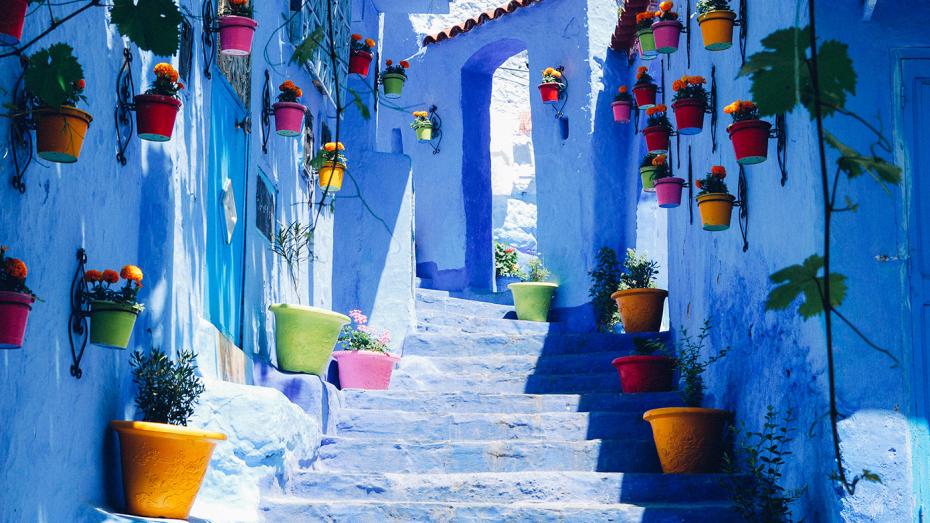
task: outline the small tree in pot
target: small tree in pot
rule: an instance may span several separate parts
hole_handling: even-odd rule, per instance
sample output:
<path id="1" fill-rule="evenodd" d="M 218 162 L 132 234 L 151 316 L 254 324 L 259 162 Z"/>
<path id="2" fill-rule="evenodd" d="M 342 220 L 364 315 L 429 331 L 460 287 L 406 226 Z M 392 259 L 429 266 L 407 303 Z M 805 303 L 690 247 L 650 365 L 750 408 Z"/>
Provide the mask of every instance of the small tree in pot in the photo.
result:
<path id="1" fill-rule="evenodd" d="M 388 390 L 394 365 L 400 358 L 390 354 L 388 348 L 391 338 L 390 332 L 386 330 L 376 331 L 368 325 L 368 318 L 361 311 L 356 309 L 347 313 L 353 322 L 344 326 L 339 337 L 339 344 L 343 350 L 335 352 L 333 356 L 338 363 L 339 380 L 341 389 L 350 388 L 372 390 Z"/>
<path id="2" fill-rule="evenodd" d="M 624 265 L 625 271 L 621 278 L 621 283 L 618 291 L 614 292 L 611 297 L 616 301 L 625 333 L 652 332 L 658 332 L 661 326 L 665 299 L 668 295 L 668 291 L 655 288 L 655 278 L 658 272 L 658 263 L 643 255 L 638 254 L 634 249 L 627 249 Z"/>
<path id="3" fill-rule="evenodd" d="M 530 262 L 527 278 L 522 282 L 512 283 L 507 286 L 512 292 L 518 319 L 523 320 L 542 322 L 547 321 L 553 298 L 558 284 L 547 281 L 551 273 L 545 267 L 540 257 Z"/>

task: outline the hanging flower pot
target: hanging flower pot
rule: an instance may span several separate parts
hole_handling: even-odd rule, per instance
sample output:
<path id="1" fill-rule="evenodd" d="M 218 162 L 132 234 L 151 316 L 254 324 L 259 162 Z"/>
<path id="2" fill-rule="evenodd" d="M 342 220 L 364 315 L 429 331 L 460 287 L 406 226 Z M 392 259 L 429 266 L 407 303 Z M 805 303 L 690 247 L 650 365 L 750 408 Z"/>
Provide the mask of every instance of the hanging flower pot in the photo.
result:
<path id="1" fill-rule="evenodd" d="M 652 355 L 642 355 L 638 354 L 616 358 L 611 362 L 618 372 L 623 393 L 628 394 L 632 393 L 663 392 L 672 390 L 674 386 L 674 372 L 675 360 L 671 357 Z"/>
<path id="2" fill-rule="evenodd" d="M 644 413 L 643 419 L 650 423 L 657 451 L 663 472 L 676 474 L 689 473 L 710 473 L 719 471 L 724 451 L 724 437 L 727 423 L 731 415 L 728 411 L 694 407 L 670 407 L 650 410 Z"/>
<path id="3" fill-rule="evenodd" d="M 370 67 L 373 57 L 373 49 L 376 45 L 376 40 L 369 38 L 365 39 L 359 34 L 353 34 L 351 37 L 351 47 L 348 70 L 349 74 L 356 74 L 367 78 Z"/>
<path id="4" fill-rule="evenodd" d="M 135 96 L 134 100 L 137 122 L 137 132 L 140 138 L 145 140 L 161 142 L 167 141 L 171 138 L 176 118 L 181 106 L 181 102 L 178 98 L 178 94 L 185 86 L 178 81 L 180 75 L 169 63 L 159 63 L 154 68 L 155 80 L 151 88 L 147 90 L 145 94 Z"/>
<path id="5" fill-rule="evenodd" d="M 564 85 L 561 71 L 551 67 L 547 67 L 543 72 L 543 82 L 538 85 L 543 104 L 558 104 Z"/>
<path id="6" fill-rule="evenodd" d="M 611 105 L 612 107 L 613 118 L 616 123 L 621 123 L 625 124 L 630 122 L 633 102 L 633 97 L 628 91 L 628 87 L 624 85 L 619 87 L 618 92 Z"/>
<path id="7" fill-rule="evenodd" d="M 721 231 L 730 228 L 732 209 L 734 205 L 735 197 L 728 192 L 728 188 L 723 180 L 726 176 L 726 169 L 722 166 L 713 166 L 711 173 L 704 178 L 696 181 L 694 186 L 701 190 L 697 198 L 699 211 L 702 219 L 703 229 L 709 231 Z"/>
<path id="8" fill-rule="evenodd" d="M 269 307 L 275 318 L 275 351 L 279 369 L 290 372 L 295 372 L 325 376 L 329 365 L 329 361 L 342 329 L 351 320 L 347 316 L 320 308 L 288 304 L 276 304 Z"/>
<path id="9" fill-rule="evenodd" d="M 655 154 L 666 154 L 669 149 L 671 128 L 659 125 L 655 125 L 644 128 L 642 132 L 645 138 L 648 152 Z"/>
<path id="10" fill-rule="evenodd" d="M 640 52 L 641 57 L 645 60 L 649 60 L 653 59 L 657 56 L 656 47 L 653 35 L 652 25 L 656 15 L 651 11 L 647 11 L 636 14 L 636 37 L 639 42 Z"/>
<path id="11" fill-rule="evenodd" d="M 655 175 L 656 167 L 650 166 L 645 167 L 641 167 L 640 170 L 641 178 L 644 192 L 655 192 L 654 175 Z"/>
<path id="12" fill-rule="evenodd" d="M 733 31 L 736 15 L 733 11 L 727 10 L 710 10 L 698 15 L 697 20 L 699 24 L 705 49 L 712 51 L 720 51 L 728 49 L 732 46 Z"/>
<path id="13" fill-rule="evenodd" d="M 344 349 L 333 353 L 333 358 L 337 360 L 340 388 L 345 389 L 349 388 L 373 390 L 383 390 L 388 389 L 394 365 L 400 358 L 392 355 L 387 351 L 391 337 L 389 332 L 385 330 L 377 332 L 368 324 L 368 319 L 359 309 L 348 312 L 353 323 L 343 326 L 339 338 L 339 345 Z"/>
<path id="14" fill-rule="evenodd" d="M 219 17 L 219 27 L 220 53 L 229 56 L 245 56 L 250 55 L 253 43 L 255 31 L 258 25 L 256 21 L 249 17 L 230 15 Z"/>
<path id="15" fill-rule="evenodd" d="M 415 131 L 418 142 L 425 143 L 433 139 L 433 124 L 427 111 L 416 111 L 411 114 L 414 116 L 414 120 L 410 125 Z"/>
<path id="16" fill-rule="evenodd" d="M 86 134 L 93 117 L 89 113 L 71 106 L 62 106 L 57 108 L 43 107 L 35 110 L 33 114 L 36 121 L 36 142 L 37 153 L 39 157 L 48 161 L 59 163 L 73 163 L 78 161 Z"/>
<path id="17" fill-rule="evenodd" d="M 410 65 L 408 61 L 402 60 L 395 66 L 392 60 L 387 60 L 385 69 L 381 76 L 381 81 L 385 98 L 394 99 L 399 98 L 402 94 L 403 87 L 407 79 L 407 75 L 406 71 Z"/>
<path id="18" fill-rule="evenodd" d="M 345 171 L 347 167 L 347 159 L 342 151 L 344 151 L 344 145 L 340 142 L 329 142 L 324 145 L 320 153 L 323 162 L 319 169 L 319 181 L 320 187 L 331 192 L 336 192 L 340 190 L 342 185 Z"/>
<path id="19" fill-rule="evenodd" d="M 704 86 L 706 79 L 701 76 L 690 76 L 686 75 L 672 82 L 672 88 L 674 93 L 672 106 L 674 110 L 678 132 L 684 135 L 692 135 L 700 133 L 703 127 L 705 113 L 709 96 Z"/>
<path id="20" fill-rule="evenodd" d="M 517 316 L 519 320 L 542 322 L 548 321 L 549 312 L 554 295 L 558 285 L 554 283 L 541 281 L 526 281 L 524 282 L 512 283 L 507 286 L 513 296 Z"/>
<path id="21" fill-rule="evenodd" d="M 659 332 L 661 325 L 665 300 L 668 295 L 668 291 L 654 288 L 633 288 L 615 292 L 611 296 L 617 303 L 625 333 L 652 332 Z"/>
<path id="22" fill-rule="evenodd" d="M 656 105 L 657 91 L 657 87 L 655 84 L 647 83 L 637 83 L 633 89 L 635 100 L 639 109 L 647 109 Z"/>
<path id="23" fill-rule="evenodd" d="M 677 177 L 664 177 L 654 179 L 655 190 L 657 197 L 659 207 L 664 208 L 674 208 L 679 206 L 681 202 L 682 190 L 685 180 Z"/>
<path id="24" fill-rule="evenodd" d="M 36 126 L 36 149 L 39 157 L 49 161 L 60 163 L 73 163 L 78 161 L 85 137 L 92 118 L 90 114 L 76 107 L 80 102 L 87 101 L 84 92 L 86 85 L 85 79 L 67 81 L 63 80 L 80 74 L 81 66 L 73 54 L 73 49 L 65 43 L 56 43 L 29 56 L 24 78 L 25 91 L 34 94 L 40 105 L 31 112 Z"/>
<path id="25" fill-rule="evenodd" d="M 727 128 L 739 164 L 748 165 L 762 163 L 767 159 L 768 143 L 771 124 L 758 119 L 758 108 L 753 102 L 737 100 L 724 108 L 724 112 L 731 115 L 734 121 Z"/>
<path id="26" fill-rule="evenodd" d="M 302 95 L 302 91 L 292 80 L 287 80 L 279 86 L 278 102 L 272 106 L 274 112 L 276 133 L 281 136 L 292 137 L 298 136 L 302 133 L 304 119 L 307 108 L 298 102 Z"/>
<path id="27" fill-rule="evenodd" d="M 144 309 L 143 305 L 136 300 L 143 276 L 142 270 L 133 265 L 126 265 L 119 273 L 109 269 L 104 271 L 92 270 L 85 271 L 84 280 L 91 287 L 84 294 L 84 299 L 90 302 L 90 342 L 97 345 L 120 349 L 127 348 L 137 317 Z M 121 278 L 126 282 L 123 286 L 114 288 Z"/>
<path id="28" fill-rule="evenodd" d="M 0 28 L 0 45 L 12 46 L 18 44 L 22 38 L 24 22 L 28 6 L 28 0 L 0 0 Z"/>
<path id="29" fill-rule="evenodd" d="M 23 261 L 15 258 L 5 256 L 6 248 L 0 246 L 0 349 L 20 348 L 23 344 L 28 318 L 36 298 L 25 282 L 28 272 L 27 266 Z"/>
<path id="30" fill-rule="evenodd" d="M 659 10 L 655 14 L 655 21 L 652 26 L 654 45 L 657 52 L 664 54 L 670 54 L 676 52 L 679 46 L 680 35 L 683 28 L 682 24 L 678 19 L 678 14 L 671 10 L 674 6 L 672 1 L 664 1 L 659 4 Z"/>

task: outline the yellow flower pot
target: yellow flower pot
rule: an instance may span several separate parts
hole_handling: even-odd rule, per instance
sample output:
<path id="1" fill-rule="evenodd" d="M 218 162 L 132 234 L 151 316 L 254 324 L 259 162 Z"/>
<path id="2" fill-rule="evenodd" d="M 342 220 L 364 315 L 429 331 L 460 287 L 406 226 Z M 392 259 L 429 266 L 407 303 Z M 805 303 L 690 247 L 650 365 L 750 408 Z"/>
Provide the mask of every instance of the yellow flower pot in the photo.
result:
<path id="1" fill-rule="evenodd" d="M 731 415 L 728 411 L 713 409 L 689 407 L 671 407 L 650 410 L 644 413 L 643 419 L 651 424 L 655 444 L 663 472 L 669 474 L 696 473 L 710 473 L 719 471 L 724 450 L 724 438 L 727 422 Z"/>
<path id="2" fill-rule="evenodd" d="M 711 231 L 718 231 L 727 230 L 730 226 L 732 210 L 735 201 L 735 197 L 727 193 L 711 193 L 703 195 L 697 197 L 698 206 L 701 217 L 704 230 Z"/>
<path id="3" fill-rule="evenodd" d="M 733 30 L 736 15 L 733 11 L 725 10 L 714 10 L 700 15 L 697 19 L 700 26 L 703 42 L 706 49 L 712 51 L 720 51 L 728 49 L 732 46 Z"/>
<path id="4" fill-rule="evenodd" d="M 335 192 L 340 190 L 343 182 L 345 168 L 344 164 L 329 162 L 322 166 L 319 171 L 319 183 L 321 188 L 327 189 L 331 192 Z"/>

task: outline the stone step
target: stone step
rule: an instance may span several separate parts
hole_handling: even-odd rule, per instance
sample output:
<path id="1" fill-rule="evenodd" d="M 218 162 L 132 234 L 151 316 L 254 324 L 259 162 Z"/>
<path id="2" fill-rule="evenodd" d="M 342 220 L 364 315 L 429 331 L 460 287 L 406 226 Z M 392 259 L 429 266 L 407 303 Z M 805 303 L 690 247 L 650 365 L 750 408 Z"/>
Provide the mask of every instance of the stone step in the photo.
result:
<path id="1" fill-rule="evenodd" d="M 503 335 L 540 334 L 559 334 L 563 332 L 563 327 L 561 323 L 556 323 L 524 321 L 514 318 L 492 318 L 445 312 L 425 311 L 418 309 L 416 313 L 417 319 L 417 328 L 418 332 L 457 333 L 483 333 Z"/>
<path id="2" fill-rule="evenodd" d="M 511 375 L 490 373 L 464 374 L 433 373 L 407 367 L 397 369 L 391 379 L 391 390 L 439 391 L 444 392 L 473 391 L 492 391 L 508 393 L 547 394 L 582 394 L 586 393 L 621 392 L 620 378 L 613 369 L 598 373 Z"/>
<path id="3" fill-rule="evenodd" d="M 514 307 L 507 305 L 502 305 L 481 301 L 450 297 L 449 292 L 423 289 L 416 289 L 416 311 L 422 311 L 452 313 L 474 317 L 495 318 L 503 318 L 509 314 L 513 315 Z"/>
<path id="4" fill-rule="evenodd" d="M 455 473 L 478 472 L 563 471 L 636 472 L 659 472 L 659 466 L 653 440 L 624 439 L 575 441 L 546 440 L 406 442 L 398 440 L 324 437 L 315 466 L 315 470 L 354 473 Z"/>
<path id="5" fill-rule="evenodd" d="M 615 352 L 619 355 L 631 353 L 634 348 L 634 338 L 641 335 L 595 333 L 583 334 L 563 334 L 547 335 L 543 334 L 513 335 L 437 332 L 419 332 L 407 336 L 404 343 L 403 354 L 421 356 L 475 356 L 500 355 L 545 356 L 567 354 L 585 354 L 595 352 Z M 668 332 L 651 334 L 647 336 L 668 339 Z"/>
<path id="6" fill-rule="evenodd" d="M 406 370 L 410 375 L 417 371 L 448 375 L 457 373 L 468 374 L 480 374 L 517 375 L 528 376 L 536 374 L 582 374 L 596 372 L 608 372 L 615 369 L 611 363 L 617 357 L 626 355 L 626 353 L 610 351 L 582 354 L 561 354 L 549 356 L 496 355 L 455 357 L 406 356 L 399 362 L 398 367 Z"/>
<path id="7" fill-rule="evenodd" d="M 534 439 L 577 440 L 600 439 L 647 439 L 651 437 L 651 430 L 648 423 L 643 420 L 641 412 L 578 412 L 537 414 L 483 413 L 449 414 L 442 415 L 399 411 L 343 409 L 339 414 L 337 425 L 338 434 L 342 437 L 407 439 L 420 441 L 453 440 L 501 440 Z"/>

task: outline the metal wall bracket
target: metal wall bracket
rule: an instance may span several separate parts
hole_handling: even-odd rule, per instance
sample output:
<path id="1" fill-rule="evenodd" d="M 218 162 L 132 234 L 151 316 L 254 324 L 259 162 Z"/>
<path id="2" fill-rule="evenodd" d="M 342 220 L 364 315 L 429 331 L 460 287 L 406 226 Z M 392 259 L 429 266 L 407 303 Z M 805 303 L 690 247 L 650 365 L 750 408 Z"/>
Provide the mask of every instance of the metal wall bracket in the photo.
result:
<path id="1" fill-rule="evenodd" d="M 717 152 L 718 147 L 717 132 L 719 118 L 718 107 L 718 95 L 716 79 L 716 66 L 713 64 L 711 71 L 711 80 L 710 97 L 708 111 L 711 116 L 711 127 L 712 149 L 712 153 Z"/>
<path id="2" fill-rule="evenodd" d="M 442 127 L 442 120 L 438 113 L 438 109 L 436 105 L 432 105 L 429 109 L 429 113 L 428 118 L 432 124 L 432 139 L 427 142 L 433 150 L 434 155 L 439 154 L 443 136 Z"/>
<path id="3" fill-rule="evenodd" d="M 135 109 L 134 101 L 135 91 L 131 68 L 132 56 L 131 50 L 127 46 L 123 51 L 123 62 L 118 74 L 116 84 L 117 102 L 114 114 L 117 137 L 117 161 L 124 166 L 128 163 L 125 153 L 135 131 L 135 125 L 131 114 Z"/>
<path id="4" fill-rule="evenodd" d="M 748 36 L 748 4 L 747 0 L 740 0 L 738 19 L 734 24 L 740 27 L 739 34 L 739 43 L 741 58 L 741 65 L 745 65 L 746 59 Z"/>
<path id="5" fill-rule="evenodd" d="M 689 210 L 689 224 L 693 224 L 694 220 L 694 196 L 693 191 L 694 187 L 692 153 L 691 147 L 689 144 L 688 151 L 688 175 L 687 179 Z"/>
<path id="6" fill-rule="evenodd" d="M 202 29 L 201 39 L 204 67 L 203 71 L 204 75 L 207 79 L 212 79 L 212 67 L 216 59 L 216 52 L 217 40 L 216 33 L 218 32 L 216 12 L 212 0 L 203 0 L 201 15 Z"/>
<path id="7" fill-rule="evenodd" d="M 567 103 L 567 94 L 569 86 L 568 80 L 564 73 L 564 66 L 560 65 L 555 69 L 561 73 L 562 73 L 561 80 L 562 78 L 561 87 L 558 93 L 558 104 L 552 104 L 556 112 L 554 117 L 557 119 L 562 119 L 564 109 Z"/>
<path id="8" fill-rule="evenodd" d="M 748 238 L 748 223 L 749 217 L 748 194 L 748 186 L 745 174 L 744 166 L 740 165 L 739 171 L 738 184 L 737 199 L 734 203 L 739 209 L 738 221 L 743 242 L 742 251 L 747 252 L 749 247 Z"/>
<path id="9" fill-rule="evenodd" d="M 32 110 L 35 104 L 25 88 L 24 77 L 28 61 L 25 56 L 20 56 L 20 62 L 22 72 L 14 84 L 12 91 L 12 104 L 14 108 L 9 133 L 9 146 L 13 160 L 14 174 L 11 180 L 12 186 L 22 195 L 26 190 L 25 178 L 26 172 L 33 159 L 33 139 L 31 131 L 35 129 L 35 123 L 32 117 Z"/>
<path id="10" fill-rule="evenodd" d="M 271 99 L 271 93 L 270 72 L 266 69 L 264 72 L 264 78 L 262 90 L 261 124 L 262 142 L 262 150 L 265 155 L 268 151 L 267 145 L 271 134 L 271 117 L 273 114 Z"/>
<path id="11" fill-rule="evenodd" d="M 72 363 L 70 367 L 70 375 L 80 380 L 83 374 L 80 364 L 85 352 L 89 337 L 89 304 L 86 299 L 87 286 L 84 277 L 87 259 L 86 252 L 82 247 L 77 250 L 77 267 L 72 282 L 70 291 L 71 305 L 71 310 L 69 318 L 68 333 L 72 359 Z"/>
<path id="12" fill-rule="evenodd" d="M 786 115 L 780 114 L 775 116 L 775 124 L 774 128 L 770 130 L 770 137 L 776 138 L 776 154 L 779 170 L 781 174 L 780 182 L 782 186 L 786 185 L 788 175 L 787 170 L 787 132 Z"/>

